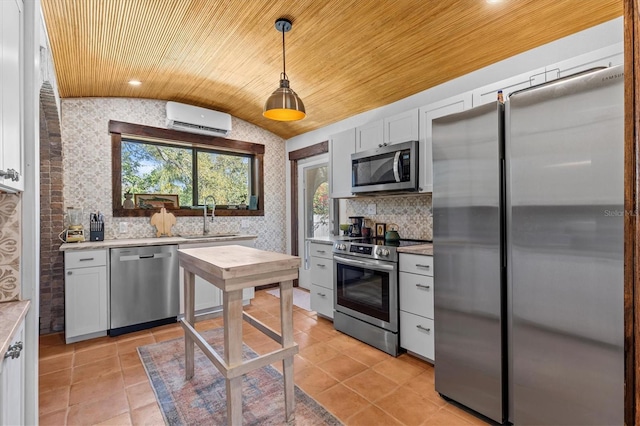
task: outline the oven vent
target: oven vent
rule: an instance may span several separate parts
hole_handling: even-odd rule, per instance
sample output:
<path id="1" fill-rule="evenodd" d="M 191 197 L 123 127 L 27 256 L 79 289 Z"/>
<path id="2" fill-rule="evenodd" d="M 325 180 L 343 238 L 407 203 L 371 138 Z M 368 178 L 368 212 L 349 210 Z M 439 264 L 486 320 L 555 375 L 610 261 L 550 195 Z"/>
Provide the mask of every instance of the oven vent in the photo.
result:
<path id="1" fill-rule="evenodd" d="M 183 131 L 213 136 L 221 136 L 226 137 L 232 129 L 231 118 L 229 114 L 190 105 L 169 101 L 166 106 L 166 124 L 168 128 Z"/>

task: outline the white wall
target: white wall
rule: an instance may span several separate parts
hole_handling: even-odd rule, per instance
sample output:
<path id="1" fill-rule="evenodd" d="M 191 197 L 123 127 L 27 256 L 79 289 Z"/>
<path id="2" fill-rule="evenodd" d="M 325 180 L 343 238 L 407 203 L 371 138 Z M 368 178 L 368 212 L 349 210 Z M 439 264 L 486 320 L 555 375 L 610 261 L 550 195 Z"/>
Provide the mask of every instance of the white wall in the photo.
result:
<path id="1" fill-rule="evenodd" d="M 623 17 L 615 19 L 509 58 L 393 103 L 348 118 L 321 128 L 293 137 L 286 141 L 286 152 L 300 149 L 330 139 L 330 135 L 379 119 L 416 108 L 508 78 L 535 69 L 618 43 L 623 42 Z M 290 194 L 287 192 L 287 233 L 290 233 Z M 287 188 L 291 185 L 289 168 L 287 168 Z M 287 238 L 287 247 L 290 251 L 290 238 Z"/>
<path id="2" fill-rule="evenodd" d="M 63 158 L 64 206 L 84 208 L 83 223 L 87 230 L 89 225 L 89 212 L 101 211 L 105 216 L 105 239 L 146 238 L 155 236 L 155 229 L 150 223 L 149 217 L 112 217 L 111 140 L 108 130 L 108 120 L 120 121 L 156 127 L 165 128 L 166 110 L 166 101 L 135 98 L 105 98 L 66 98 L 62 100 L 61 131 Z M 264 164 L 264 216 L 217 216 L 208 226 L 211 232 L 222 233 L 228 232 L 257 235 L 256 248 L 284 253 L 286 247 L 284 230 L 286 226 L 285 201 L 285 182 L 284 141 L 275 134 L 232 116 L 232 130 L 228 138 L 265 145 Z M 202 216 L 185 217 L 181 215 L 172 229 L 173 234 L 195 234 L 202 231 L 203 223 Z M 127 223 L 127 233 L 119 233 L 120 223 Z"/>
<path id="3" fill-rule="evenodd" d="M 605 47 L 617 43 L 623 42 L 623 18 L 621 17 L 509 58 L 393 103 L 348 118 L 316 130 L 293 137 L 286 141 L 286 148 L 287 152 L 305 147 L 329 139 L 330 135 L 379 119 L 419 107 L 513 76 Z"/>

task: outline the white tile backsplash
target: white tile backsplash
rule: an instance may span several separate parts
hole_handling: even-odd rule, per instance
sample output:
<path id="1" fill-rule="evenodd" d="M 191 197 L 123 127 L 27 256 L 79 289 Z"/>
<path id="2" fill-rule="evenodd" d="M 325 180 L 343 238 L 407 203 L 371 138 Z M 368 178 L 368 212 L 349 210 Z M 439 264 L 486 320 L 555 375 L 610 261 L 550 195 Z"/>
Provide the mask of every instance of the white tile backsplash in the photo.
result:
<path id="1" fill-rule="evenodd" d="M 0 302 L 6 302 L 19 300 L 21 287 L 20 276 L 21 231 L 21 194 L 8 194 L 0 193 Z"/>
<path id="2" fill-rule="evenodd" d="M 376 197 L 360 197 L 346 200 L 346 216 L 364 216 L 367 220 L 367 226 L 374 228 L 376 223 L 394 224 L 398 225 L 398 232 L 402 238 L 432 240 L 433 232 L 432 198 L 431 194 L 407 195 Z M 375 204 L 375 214 L 368 213 L 371 204 Z"/>
<path id="3" fill-rule="evenodd" d="M 111 151 L 111 140 L 108 130 L 108 121 L 113 120 L 165 128 L 165 101 L 145 99 L 115 98 L 70 98 L 62 100 L 61 129 L 63 148 L 64 200 L 65 207 L 80 207 L 84 209 L 84 226 L 89 227 L 89 212 L 100 210 L 105 216 L 105 239 L 142 238 L 155 236 L 155 228 L 150 225 L 150 218 L 112 218 Z M 286 185 L 286 160 L 284 140 L 272 133 L 232 116 L 232 131 L 228 138 L 251 142 L 265 145 L 264 165 L 265 213 L 263 217 L 217 217 L 209 224 L 211 232 L 238 232 L 257 235 L 256 248 L 279 252 L 286 252 Z M 178 217 L 172 233 L 196 233 L 202 230 L 202 217 Z M 120 222 L 127 222 L 127 234 L 118 233 Z M 243 219 L 249 225 L 241 229 Z"/>

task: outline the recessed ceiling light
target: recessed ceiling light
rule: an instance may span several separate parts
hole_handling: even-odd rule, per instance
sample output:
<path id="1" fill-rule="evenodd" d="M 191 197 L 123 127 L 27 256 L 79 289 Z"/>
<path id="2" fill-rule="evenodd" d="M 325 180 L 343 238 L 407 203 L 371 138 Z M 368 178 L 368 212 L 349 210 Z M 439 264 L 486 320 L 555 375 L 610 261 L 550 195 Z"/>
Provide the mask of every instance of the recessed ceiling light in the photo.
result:
<path id="1" fill-rule="evenodd" d="M 133 86 L 140 86 L 142 84 L 141 81 L 135 80 L 130 80 L 128 83 Z"/>
<path id="2" fill-rule="evenodd" d="M 504 0 L 485 0 L 486 2 L 490 4 L 495 4 L 500 3 Z"/>

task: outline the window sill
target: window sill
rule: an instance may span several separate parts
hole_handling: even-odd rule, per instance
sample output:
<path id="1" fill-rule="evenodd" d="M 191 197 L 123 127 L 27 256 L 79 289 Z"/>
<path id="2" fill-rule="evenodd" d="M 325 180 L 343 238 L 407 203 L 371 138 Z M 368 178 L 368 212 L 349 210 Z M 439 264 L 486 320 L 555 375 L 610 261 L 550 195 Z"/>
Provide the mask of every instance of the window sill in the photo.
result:
<path id="1" fill-rule="evenodd" d="M 122 208 L 118 209 L 113 209 L 113 217 L 150 217 L 154 214 L 160 211 L 157 209 L 125 209 Z M 257 210 L 223 209 L 215 209 L 215 216 L 264 216 L 264 210 Z M 203 213 L 202 209 L 168 209 L 167 211 L 178 217 L 202 217 Z"/>

